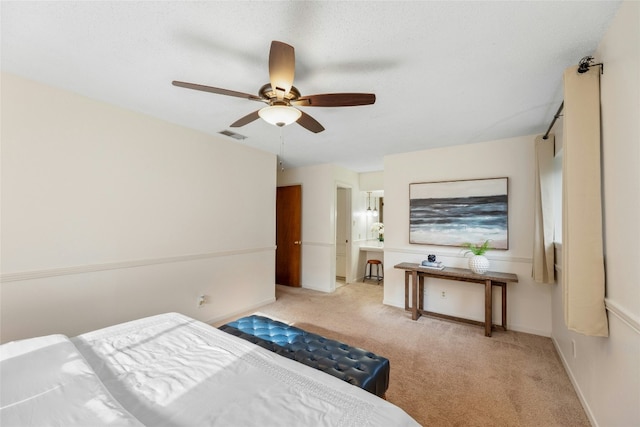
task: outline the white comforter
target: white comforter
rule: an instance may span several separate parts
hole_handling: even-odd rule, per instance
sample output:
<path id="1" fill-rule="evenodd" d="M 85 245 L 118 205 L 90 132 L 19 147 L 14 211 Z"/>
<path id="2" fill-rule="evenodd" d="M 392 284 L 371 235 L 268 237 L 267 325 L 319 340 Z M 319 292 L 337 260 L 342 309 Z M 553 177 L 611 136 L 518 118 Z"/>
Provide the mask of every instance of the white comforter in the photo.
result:
<path id="1" fill-rule="evenodd" d="M 0 348 L 0 425 L 4 427 L 15 426 L 47 426 L 51 425 L 66 426 L 141 426 L 143 425 L 127 411 L 111 396 L 97 376 L 68 338 L 62 335 L 52 335 L 4 344 Z"/>
<path id="2" fill-rule="evenodd" d="M 77 392 L 44 403 L 43 409 L 35 409 L 29 404 L 15 410 L 16 415 L 34 409 L 45 423 L 25 423 L 33 425 L 134 425 L 138 421 L 147 426 L 414 426 L 416 422 L 399 408 L 355 386 L 294 361 L 282 357 L 265 349 L 182 315 L 171 313 L 126 323 L 81 335 L 72 339 L 76 349 L 69 349 L 72 354 L 80 351 L 84 359 L 73 356 L 74 360 L 87 361 L 101 381 L 97 380 L 91 370 L 84 368 L 82 375 L 92 376 L 92 381 L 86 385 L 79 383 Z M 53 422 L 62 407 L 89 408 L 95 416 L 96 423 Z M 5 407 L 4 348 L 3 351 L 2 404 L 1 421 L 19 420 L 10 407 Z M 19 376 L 32 377 L 31 361 L 19 364 L 11 384 L 18 384 Z M 93 410 L 88 397 L 99 396 L 100 403 L 109 407 L 109 412 Z M 45 416 L 51 410 L 51 419 Z M 21 400 L 18 395 L 12 401 Z"/>

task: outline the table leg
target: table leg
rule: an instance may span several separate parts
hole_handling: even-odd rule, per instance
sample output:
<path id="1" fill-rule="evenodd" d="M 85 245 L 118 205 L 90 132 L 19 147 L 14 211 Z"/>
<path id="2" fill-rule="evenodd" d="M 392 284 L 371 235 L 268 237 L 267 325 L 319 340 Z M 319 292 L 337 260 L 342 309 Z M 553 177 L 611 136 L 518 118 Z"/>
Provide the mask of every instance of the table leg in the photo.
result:
<path id="1" fill-rule="evenodd" d="M 485 336 L 491 337 L 492 321 L 492 280 L 486 280 L 485 283 Z"/>
<path id="2" fill-rule="evenodd" d="M 419 288 L 418 281 L 418 277 L 417 270 L 413 270 L 412 273 L 412 281 L 411 279 L 412 285 L 412 320 L 417 320 L 419 316 L 418 309 L 418 286 Z"/>
<path id="3" fill-rule="evenodd" d="M 419 299 L 419 304 L 418 306 L 419 310 L 424 310 L 424 283 L 425 279 L 423 275 L 419 275 L 419 294 L 418 301 Z"/>
<path id="4" fill-rule="evenodd" d="M 409 271 L 405 271 L 405 310 L 409 310 L 410 306 L 409 305 L 409 279 L 411 272 Z"/>
<path id="5" fill-rule="evenodd" d="M 505 284 L 502 284 L 502 325 L 505 331 L 507 330 L 507 283 L 503 283 Z"/>

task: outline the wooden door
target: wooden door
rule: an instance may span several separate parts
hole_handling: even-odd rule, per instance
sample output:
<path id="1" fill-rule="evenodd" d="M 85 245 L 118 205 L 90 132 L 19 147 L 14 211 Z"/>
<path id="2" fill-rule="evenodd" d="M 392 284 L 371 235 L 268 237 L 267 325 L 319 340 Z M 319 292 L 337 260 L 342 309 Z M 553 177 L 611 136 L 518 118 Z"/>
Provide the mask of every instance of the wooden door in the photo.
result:
<path id="1" fill-rule="evenodd" d="M 282 285 L 297 287 L 301 287 L 301 185 L 277 187 L 276 206 L 276 283 Z"/>

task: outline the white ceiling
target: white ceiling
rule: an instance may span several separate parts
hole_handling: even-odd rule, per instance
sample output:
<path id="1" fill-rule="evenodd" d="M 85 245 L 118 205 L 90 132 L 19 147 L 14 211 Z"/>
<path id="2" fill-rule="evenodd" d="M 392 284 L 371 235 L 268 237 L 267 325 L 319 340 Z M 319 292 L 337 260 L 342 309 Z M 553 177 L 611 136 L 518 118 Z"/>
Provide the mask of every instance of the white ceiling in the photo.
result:
<path id="1" fill-rule="evenodd" d="M 621 3 L 617 1 L 482 1 L 460 2 L 413 1 L 372 2 L 285 1 L 131 2 L 9 2 L 1 2 L 2 70 L 212 134 L 231 129 L 248 137 L 239 143 L 278 154 L 284 141 L 284 167 L 331 163 L 360 172 L 382 170 L 385 155 L 545 132 L 562 100 L 562 71 L 594 51 Z M 271 40 L 287 42 L 296 48 L 296 72 L 294 84 L 304 95 L 339 92 L 371 92 L 377 95 L 376 105 L 338 108 L 301 108 L 327 128 L 315 135 L 296 124 L 281 129 L 258 120 L 235 130 L 229 124 L 264 105 L 253 101 L 174 87 L 170 81 L 179 80 L 255 94 L 268 80 L 268 55 Z"/>

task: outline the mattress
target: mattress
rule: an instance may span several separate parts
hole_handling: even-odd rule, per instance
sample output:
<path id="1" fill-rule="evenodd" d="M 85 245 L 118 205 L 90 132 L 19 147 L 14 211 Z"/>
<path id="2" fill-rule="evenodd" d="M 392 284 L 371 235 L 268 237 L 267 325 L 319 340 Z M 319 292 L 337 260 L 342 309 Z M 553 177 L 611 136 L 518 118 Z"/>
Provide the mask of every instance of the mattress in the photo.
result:
<path id="1" fill-rule="evenodd" d="M 67 373 L 73 378 L 79 373 L 91 380 L 78 386 L 77 403 L 62 411 L 71 413 L 86 400 L 97 390 L 110 411 L 91 413 L 98 418 L 96 423 L 57 422 L 57 412 L 51 412 L 50 422 L 24 425 L 110 425 L 105 420 L 115 425 L 179 426 L 392 426 L 414 426 L 419 425 L 400 408 L 366 391 L 295 361 L 284 358 L 249 342 L 225 333 L 203 323 L 176 313 L 168 313 L 121 324 L 84 334 L 74 338 L 59 337 L 81 367 Z M 32 409 L 29 400 L 23 405 L 14 405 L 19 400 L 29 399 L 33 390 L 12 398 L 14 410 L 5 407 L 5 379 L 3 375 L 1 423 L 17 419 Z M 8 388 L 14 387 L 22 377 L 32 377 L 31 361 L 19 362 Z M 44 406 L 57 409 L 67 406 L 64 399 L 52 399 Z M 66 372 L 62 359 L 58 371 Z M 39 420 L 47 419 L 43 408 Z"/>

